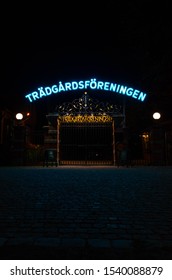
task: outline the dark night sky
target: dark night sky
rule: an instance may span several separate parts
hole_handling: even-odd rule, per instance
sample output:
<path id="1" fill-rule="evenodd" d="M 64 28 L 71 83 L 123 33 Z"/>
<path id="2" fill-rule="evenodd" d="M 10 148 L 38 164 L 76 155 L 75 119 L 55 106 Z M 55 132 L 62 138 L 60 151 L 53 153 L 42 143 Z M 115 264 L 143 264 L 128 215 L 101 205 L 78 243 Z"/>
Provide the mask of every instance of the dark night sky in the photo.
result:
<path id="1" fill-rule="evenodd" d="M 1 53 L 2 59 L 2 85 L 0 94 L 1 102 L 1 107 L 7 107 L 13 110 L 21 110 L 22 105 L 28 107 L 28 102 L 24 99 L 25 94 L 32 92 L 41 85 L 51 85 L 61 81 L 69 81 L 90 78 L 94 78 L 131 85 L 148 93 L 149 97 L 147 102 L 155 107 L 165 110 L 170 110 L 172 98 L 172 55 L 171 51 L 172 41 L 172 22 L 169 14 L 170 8 L 164 0 L 163 4 L 155 2 L 157 6 L 150 6 L 150 1 L 128 1 L 128 4 L 121 1 L 112 4 L 108 4 L 96 9 L 92 12 L 79 13 L 79 9 L 76 14 L 81 16 L 77 17 L 71 13 L 65 17 L 60 17 L 60 11 L 64 14 L 64 10 L 59 10 L 55 18 L 52 14 L 51 21 L 45 15 L 36 20 L 30 15 L 29 19 L 20 20 L 16 18 L 8 23 L 1 26 L 2 30 L 2 40 L 3 44 Z"/>

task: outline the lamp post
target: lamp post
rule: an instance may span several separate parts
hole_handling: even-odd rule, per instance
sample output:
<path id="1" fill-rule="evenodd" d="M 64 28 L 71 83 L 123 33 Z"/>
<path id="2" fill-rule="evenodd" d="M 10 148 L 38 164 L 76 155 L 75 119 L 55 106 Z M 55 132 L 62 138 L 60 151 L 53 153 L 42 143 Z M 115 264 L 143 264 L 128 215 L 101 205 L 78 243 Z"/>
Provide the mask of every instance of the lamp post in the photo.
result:
<path id="1" fill-rule="evenodd" d="M 161 113 L 159 112 L 154 112 L 152 116 L 155 122 L 154 121 L 153 132 L 153 146 L 155 161 L 156 161 L 162 164 L 163 162 L 166 166 L 167 162 L 167 146 L 166 135 L 166 131 L 165 127 L 163 127 L 162 122 L 159 123 L 160 118 L 161 120 Z"/>
<path id="2" fill-rule="evenodd" d="M 14 136 L 14 142 L 16 153 L 16 159 L 18 162 L 18 163 L 22 164 L 24 163 L 25 149 L 27 142 L 28 135 L 27 129 L 26 122 L 29 118 L 30 117 L 30 113 L 25 113 L 18 112 L 17 114 L 16 112 L 15 119 Z"/>

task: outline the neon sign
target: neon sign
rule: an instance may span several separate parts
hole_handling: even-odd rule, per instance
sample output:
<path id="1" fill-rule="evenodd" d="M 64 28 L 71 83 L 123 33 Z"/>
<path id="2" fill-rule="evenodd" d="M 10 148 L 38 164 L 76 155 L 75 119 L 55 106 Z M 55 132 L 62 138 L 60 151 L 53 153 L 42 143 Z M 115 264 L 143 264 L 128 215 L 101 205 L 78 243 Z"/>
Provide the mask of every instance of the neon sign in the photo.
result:
<path id="1" fill-rule="evenodd" d="M 48 87 L 40 87 L 35 91 L 24 96 L 31 102 L 38 100 L 44 97 L 48 96 L 62 92 L 72 91 L 79 90 L 90 90 L 88 89 L 94 90 L 98 90 L 109 91 L 117 93 L 121 95 L 125 95 L 133 98 L 143 102 L 146 98 L 147 94 L 137 89 L 130 87 L 118 84 L 117 83 L 98 81 L 95 79 L 90 79 L 92 80 L 87 80 L 83 81 L 83 80 L 79 81 L 75 81 L 62 83 L 61 81 L 57 84 L 52 85 L 54 86 Z"/>

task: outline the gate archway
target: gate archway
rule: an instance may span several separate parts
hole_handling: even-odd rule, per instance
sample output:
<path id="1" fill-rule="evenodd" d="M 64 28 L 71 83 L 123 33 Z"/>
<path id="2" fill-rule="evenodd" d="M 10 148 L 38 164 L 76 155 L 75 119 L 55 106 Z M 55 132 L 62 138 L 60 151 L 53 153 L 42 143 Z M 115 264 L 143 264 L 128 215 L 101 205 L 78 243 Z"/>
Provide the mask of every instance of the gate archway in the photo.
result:
<path id="1" fill-rule="evenodd" d="M 64 103 L 57 106 L 53 114 L 48 114 L 47 117 L 52 126 L 56 127 L 56 136 L 57 160 L 57 164 L 62 165 L 116 165 L 115 140 L 117 133 L 123 133 L 123 129 L 125 120 L 125 112 L 123 106 L 109 104 L 108 102 L 104 103 L 93 99 L 85 92 L 82 97 L 69 103 Z"/>

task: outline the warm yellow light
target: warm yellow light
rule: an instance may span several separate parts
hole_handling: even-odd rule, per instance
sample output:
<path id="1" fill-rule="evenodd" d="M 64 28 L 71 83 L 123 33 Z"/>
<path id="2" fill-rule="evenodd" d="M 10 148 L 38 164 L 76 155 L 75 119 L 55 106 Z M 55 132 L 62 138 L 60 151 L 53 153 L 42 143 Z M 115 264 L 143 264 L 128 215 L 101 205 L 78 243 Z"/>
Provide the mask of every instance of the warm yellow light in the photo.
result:
<path id="1" fill-rule="evenodd" d="M 79 123 L 87 122 L 91 123 L 92 122 L 104 122 L 102 123 L 108 122 L 112 122 L 112 117 L 107 115 L 103 115 L 99 116 L 94 115 L 90 114 L 92 115 L 78 115 L 76 116 L 68 115 L 60 117 L 59 118 L 60 121 L 70 123 L 80 122 Z"/>

